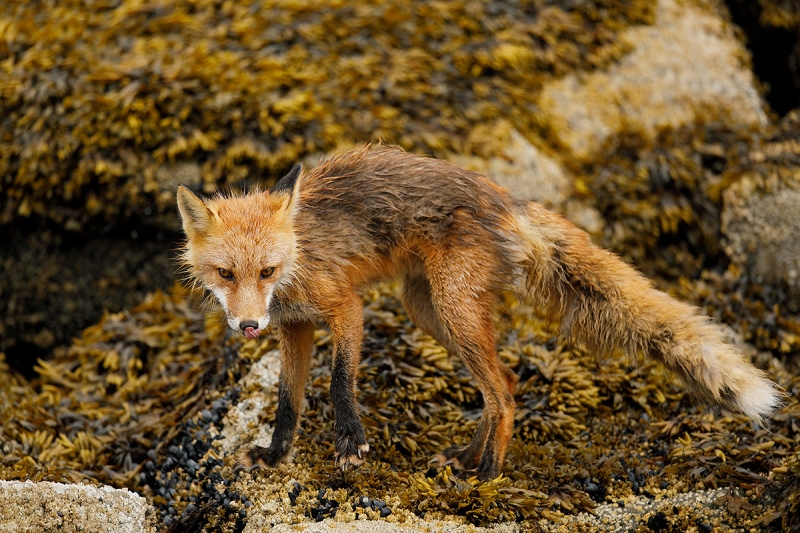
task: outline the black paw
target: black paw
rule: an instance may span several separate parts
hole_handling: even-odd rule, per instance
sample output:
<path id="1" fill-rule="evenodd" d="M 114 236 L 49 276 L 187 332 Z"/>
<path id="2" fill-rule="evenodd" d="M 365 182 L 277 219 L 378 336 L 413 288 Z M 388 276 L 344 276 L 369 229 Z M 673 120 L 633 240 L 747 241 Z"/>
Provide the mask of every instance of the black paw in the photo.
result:
<path id="1" fill-rule="evenodd" d="M 366 444 L 358 445 L 353 453 L 343 453 L 337 452 L 336 456 L 337 458 L 337 465 L 344 471 L 349 471 L 354 470 L 362 465 L 365 461 L 366 454 L 369 450 L 369 445 L 365 443 Z"/>
<path id="2" fill-rule="evenodd" d="M 349 436 L 339 435 L 336 439 L 336 459 L 337 465 L 344 471 L 354 470 L 362 465 L 366 459 L 366 453 L 370 450 L 362 430 L 360 435 L 354 436 Z"/>
<path id="3" fill-rule="evenodd" d="M 243 451 L 239 456 L 234 470 L 237 472 L 244 470 L 249 472 L 259 468 L 274 467 L 286 458 L 288 454 L 288 450 L 282 449 L 276 449 L 271 446 L 267 448 L 259 446 L 253 446 Z"/>

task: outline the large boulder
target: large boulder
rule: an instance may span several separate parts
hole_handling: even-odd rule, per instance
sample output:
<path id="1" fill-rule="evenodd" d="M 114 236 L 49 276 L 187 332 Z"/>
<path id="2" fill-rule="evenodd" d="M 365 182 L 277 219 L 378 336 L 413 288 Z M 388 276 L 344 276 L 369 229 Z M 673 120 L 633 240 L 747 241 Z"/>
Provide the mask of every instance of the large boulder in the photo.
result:
<path id="1" fill-rule="evenodd" d="M 155 533 L 156 529 L 152 520 L 153 509 L 146 499 L 131 491 L 104 486 L 24 481 L 0 481 L 0 530 L 9 532 L 26 531 L 56 531 L 68 533 L 89 531 L 99 533 Z"/>
<path id="2" fill-rule="evenodd" d="M 612 137 L 634 132 L 653 142 L 664 128 L 674 129 L 718 119 L 736 129 L 745 125 L 766 126 L 767 119 L 744 46 L 717 3 L 701 1 L 684 2 L 661 0 L 658 4 L 654 25 L 631 27 L 623 33 L 623 40 L 631 44 L 632 52 L 608 68 L 588 73 L 572 73 L 543 87 L 539 103 L 553 136 L 569 157 L 580 160 L 595 159 Z"/>

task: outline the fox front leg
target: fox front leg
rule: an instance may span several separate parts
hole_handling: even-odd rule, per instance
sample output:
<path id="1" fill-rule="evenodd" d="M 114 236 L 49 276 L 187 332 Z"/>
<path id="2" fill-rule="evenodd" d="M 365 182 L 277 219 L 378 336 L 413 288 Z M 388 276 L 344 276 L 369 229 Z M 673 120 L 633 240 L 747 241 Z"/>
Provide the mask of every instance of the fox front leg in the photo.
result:
<path id="1" fill-rule="evenodd" d="M 299 321 L 280 325 L 281 347 L 281 371 L 279 381 L 278 406 L 272 440 L 269 447 L 254 446 L 247 450 L 240 459 L 240 465 L 249 469 L 276 465 L 286 458 L 291 449 L 304 396 L 304 387 L 308 375 L 313 347 L 314 322 L 309 321 Z"/>
<path id="2" fill-rule="evenodd" d="M 335 444 L 337 463 L 340 468 L 345 471 L 356 469 L 364 463 L 369 447 L 366 440 L 364 428 L 359 418 L 356 397 L 356 378 L 362 343 L 363 329 L 363 302 L 354 293 L 334 307 L 328 317 L 334 348 L 330 392 L 334 408 L 336 437 Z"/>

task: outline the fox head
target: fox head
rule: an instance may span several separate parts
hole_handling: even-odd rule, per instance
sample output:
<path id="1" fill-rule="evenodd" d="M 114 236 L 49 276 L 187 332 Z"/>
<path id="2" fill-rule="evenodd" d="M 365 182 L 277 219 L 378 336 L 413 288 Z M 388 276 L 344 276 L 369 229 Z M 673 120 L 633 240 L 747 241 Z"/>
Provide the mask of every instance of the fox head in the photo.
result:
<path id="1" fill-rule="evenodd" d="M 249 338 L 256 338 L 269 322 L 269 305 L 276 287 L 291 282 L 296 254 L 296 247 L 293 222 L 302 167 L 298 164 L 269 191 L 252 192 L 241 196 L 219 196 L 203 200 L 181 184 L 177 192 L 177 201 L 187 239 L 183 254 L 183 259 L 191 278 L 211 291 L 225 310 L 229 326 Z"/>

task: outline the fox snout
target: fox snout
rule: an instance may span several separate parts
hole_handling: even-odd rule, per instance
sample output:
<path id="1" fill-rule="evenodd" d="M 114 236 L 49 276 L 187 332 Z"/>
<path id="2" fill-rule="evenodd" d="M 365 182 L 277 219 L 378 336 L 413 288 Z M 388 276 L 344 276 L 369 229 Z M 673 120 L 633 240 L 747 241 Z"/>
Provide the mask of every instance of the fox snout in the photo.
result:
<path id="1" fill-rule="evenodd" d="M 228 323 L 232 330 L 237 331 L 244 335 L 248 340 L 257 339 L 263 331 L 268 327 L 269 320 L 268 316 L 259 317 L 258 320 L 250 318 L 238 318 L 230 314 L 230 310 L 228 310 Z"/>
<path id="2" fill-rule="evenodd" d="M 247 339 L 257 339 L 261 332 L 258 322 L 249 320 L 245 320 L 240 322 L 239 326 L 243 333 Z"/>

